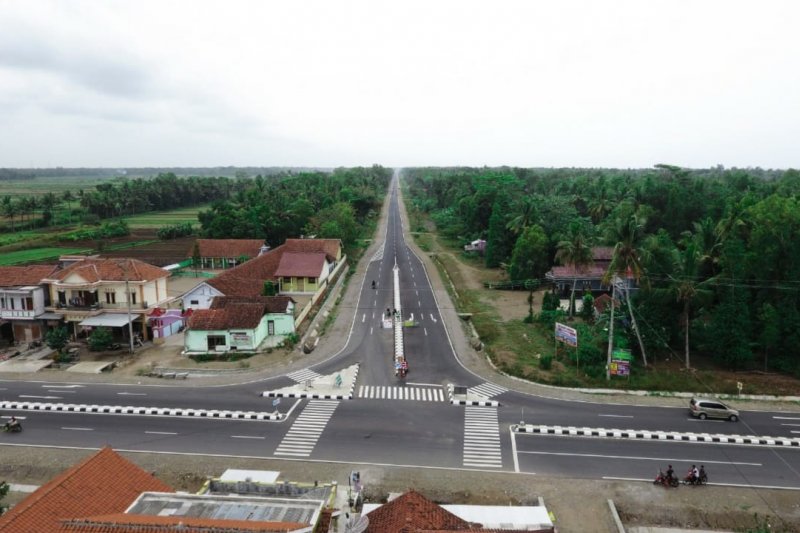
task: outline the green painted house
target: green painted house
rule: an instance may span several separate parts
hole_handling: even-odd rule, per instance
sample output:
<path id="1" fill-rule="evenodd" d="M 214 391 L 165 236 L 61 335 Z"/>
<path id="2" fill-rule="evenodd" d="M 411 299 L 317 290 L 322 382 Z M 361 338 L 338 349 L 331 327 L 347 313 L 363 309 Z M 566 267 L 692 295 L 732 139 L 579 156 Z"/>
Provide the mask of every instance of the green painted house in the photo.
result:
<path id="1" fill-rule="evenodd" d="M 237 351 L 253 353 L 280 344 L 289 335 L 294 333 L 294 316 L 295 302 L 291 297 L 285 296 L 226 297 L 222 296 L 214 298 L 209 309 L 195 310 L 189 319 L 184 342 L 184 355 Z"/>

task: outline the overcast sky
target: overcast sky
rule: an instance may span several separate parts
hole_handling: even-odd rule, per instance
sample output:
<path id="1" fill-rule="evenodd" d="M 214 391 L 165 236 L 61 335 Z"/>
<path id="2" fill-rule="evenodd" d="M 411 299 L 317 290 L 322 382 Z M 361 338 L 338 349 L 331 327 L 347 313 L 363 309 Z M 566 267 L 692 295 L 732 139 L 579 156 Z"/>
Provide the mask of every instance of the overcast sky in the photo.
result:
<path id="1" fill-rule="evenodd" d="M 799 1 L 486 1 L 299 1 L 267 2 L 72 1 L 0 0 L 0 167 L 95 166 L 109 167 L 253 165 L 329 166 L 382 164 L 387 166 L 476 165 L 646 167 L 662 162 L 691 167 L 726 166 L 777 168 L 800 167 L 800 39 L 797 33 Z"/>

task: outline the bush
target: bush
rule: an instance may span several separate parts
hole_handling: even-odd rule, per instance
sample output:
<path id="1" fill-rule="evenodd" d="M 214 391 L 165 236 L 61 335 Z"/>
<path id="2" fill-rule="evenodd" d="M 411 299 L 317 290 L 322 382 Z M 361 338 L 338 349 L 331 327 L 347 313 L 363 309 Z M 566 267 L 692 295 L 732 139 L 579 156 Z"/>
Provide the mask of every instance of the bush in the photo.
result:
<path id="1" fill-rule="evenodd" d="M 45 344 L 52 349 L 60 353 L 62 352 L 68 341 L 69 336 L 66 327 L 61 327 L 48 330 L 45 335 Z"/>
<path id="2" fill-rule="evenodd" d="M 107 328 L 101 327 L 94 330 L 88 338 L 88 342 L 90 350 L 95 351 L 100 351 L 108 349 L 111 344 L 113 339 L 110 330 Z"/>
<path id="3" fill-rule="evenodd" d="M 550 370 L 552 366 L 552 362 L 553 358 L 552 355 L 542 355 L 539 360 L 539 365 L 542 370 Z"/>
<path id="4" fill-rule="evenodd" d="M 194 228 L 191 222 L 188 222 L 172 225 L 163 226 L 157 230 L 157 237 L 162 240 L 166 240 L 178 238 L 192 235 L 194 232 Z"/>

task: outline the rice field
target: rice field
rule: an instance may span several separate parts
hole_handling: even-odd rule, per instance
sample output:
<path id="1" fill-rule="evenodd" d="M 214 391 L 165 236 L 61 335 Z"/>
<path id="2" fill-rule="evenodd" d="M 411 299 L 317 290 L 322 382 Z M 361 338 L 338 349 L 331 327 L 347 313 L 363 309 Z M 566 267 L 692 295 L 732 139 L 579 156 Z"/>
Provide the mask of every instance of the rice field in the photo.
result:
<path id="1" fill-rule="evenodd" d="M 165 226 L 178 224 L 187 222 L 191 222 L 199 227 L 197 216 L 199 212 L 210 207 L 206 205 L 186 208 L 182 208 L 169 211 L 155 212 L 146 213 L 139 215 L 124 217 L 130 228 L 155 229 Z"/>
<path id="2" fill-rule="evenodd" d="M 87 253 L 91 251 L 86 249 L 78 248 L 65 248 L 48 247 L 44 248 L 39 248 L 0 253 L 0 266 L 5 266 L 44 261 L 55 260 L 62 255 Z"/>

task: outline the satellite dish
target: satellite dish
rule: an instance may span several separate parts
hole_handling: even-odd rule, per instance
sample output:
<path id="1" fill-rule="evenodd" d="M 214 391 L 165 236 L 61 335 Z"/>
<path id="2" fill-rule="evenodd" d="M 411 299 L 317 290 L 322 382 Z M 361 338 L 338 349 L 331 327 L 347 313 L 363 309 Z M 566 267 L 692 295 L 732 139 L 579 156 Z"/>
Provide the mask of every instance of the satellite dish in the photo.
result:
<path id="1" fill-rule="evenodd" d="M 345 528 L 345 533 L 363 533 L 367 528 L 369 524 L 369 518 L 365 515 L 363 515 L 354 520 L 352 518 L 346 523 Z"/>

